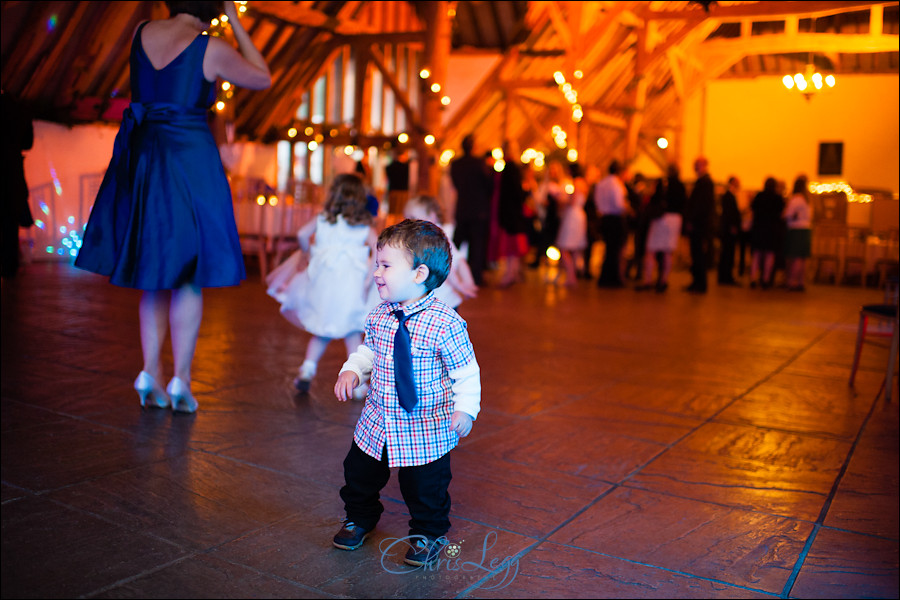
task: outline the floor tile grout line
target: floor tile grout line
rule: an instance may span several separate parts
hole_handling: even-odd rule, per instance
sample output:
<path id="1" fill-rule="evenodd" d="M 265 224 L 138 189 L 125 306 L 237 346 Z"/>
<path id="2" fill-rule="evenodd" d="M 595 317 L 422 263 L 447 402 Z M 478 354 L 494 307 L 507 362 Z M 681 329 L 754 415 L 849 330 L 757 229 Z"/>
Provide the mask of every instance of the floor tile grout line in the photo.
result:
<path id="1" fill-rule="evenodd" d="M 198 553 L 194 552 L 165 563 L 159 565 L 128 577 L 123 578 L 117 581 L 77 597 L 82 598 L 91 598 L 103 593 L 113 590 L 123 585 L 137 580 L 148 575 L 161 571 L 191 558 Z"/>
<path id="2" fill-rule="evenodd" d="M 870 404 L 869 410 L 847 454 L 816 520 L 813 529 L 792 570 L 783 590 L 782 597 L 788 598 L 790 593 L 811 549 L 813 543 L 819 532 L 824 525 L 828 512 L 846 473 L 864 432 L 873 414 L 878 401 L 882 396 L 880 389 Z"/>
<path id="3" fill-rule="evenodd" d="M 664 447 L 659 453 L 647 460 L 644 464 L 637 467 L 619 483 L 625 483 L 673 448 L 705 426 L 715 421 L 716 418 L 735 403 L 749 394 L 780 373 L 834 329 L 835 325 L 834 325 L 820 333 L 804 347 L 796 352 L 782 364 L 732 399 L 680 437 Z"/>
<path id="4" fill-rule="evenodd" d="M 782 371 L 806 351 L 821 340 L 826 334 L 833 330 L 833 326 L 820 334 L 803 348 L 799 350 L 774 371 L 765 376 L 700 423 L 673 442 L 667 445 L 642 465 L 631 472 L 626 477 L 583 507 L 544 536 L 528 549 L 519 554 L 523 557 L 548 540 L 551 536 L 598 502 L 620 487 L 636 474 L 651 464 L 661 456 L 705 425 L 711 422 L 725 410 L 767 381 Z"/>
<path id="5" fill-rule="evenodd" d="M 689 572 L 626 558 L 613 555 L 570 544 L 566 544 L 557 542 L 551 542 L 567 548 L 580 550 L 615 560 L 619 560 L 624 562 L 679 575 L 723 585 L 734 588 L 760 593 L 774 597 L 780 597 L 776 593 L 729 582 L 723 580 L 705 576 Z"/>
<path id="6" fill-rule="evenodd" d="M 613 485 L 610 489 L 603 492 L 581 508 L 575 511 L 569 518 L 565 519 L 559 524 L 541 537 L 535 538 L 536 542 L 527 548 L 519 552 L 516 557 L 517 561 L 527 555 L 533 550 L 549 540 L 552 535 L 571 522 L 590 508 L 595 504 L 618 488 L 618 485 Z M 465 593 L 474 588 L 469 587 Z M 477 589 L 477 583 L 474 589 Z"/>
<path id="7" fill-rule="evenodd" d="M 686 433 L 661 449 L 657 454 L 627 475 L 617 483 L 613 483 L 611 488 L 596 498 L 537 541 L 534 545 L 519 554 L 523 557 L 548 540 L 551 536 L 605 497 L 620 487 L 631 489 L 644 489 L 626 485 L 631 478 L 678 444 L 704 426 L 715 421 L 715 419 L 736 402 L 750 393 L 783 371 L 828 334 L 834 330 L 836 326 L 833 323 L 830 327 L 821 332 L 812 340 L 785 360 L 781 365 L 749 387 Z M 474 588 L 468 588 L 467 592 Z M 769 594 L 776 596 L 773 592 Z"/>
<path id="8" fill-rule="evenodd" d="M 543 542 L 536 541 L 522 550 L 513 557 L 507 557 L 511 561 L 507 563 L 505 558 L 496 569 L 486 574 L 481 579 L 459 592 L 454 598 L 462 599 L 467 598 L 470 593 L 481 590 L 497 589 L 501 589 L 512 583 L 512 582 L 518 574 L 518 570 L 519 560 L 528 554 Z M 504 571 L 509 571 L 509 565 L 514 562 L 516 566 L 516 572 L 511 580 L 504 586 L 487 588 L 482 588 L 481 585 L 491 580 Z M 501 582 L 506 581 L 506 575 Z"/>

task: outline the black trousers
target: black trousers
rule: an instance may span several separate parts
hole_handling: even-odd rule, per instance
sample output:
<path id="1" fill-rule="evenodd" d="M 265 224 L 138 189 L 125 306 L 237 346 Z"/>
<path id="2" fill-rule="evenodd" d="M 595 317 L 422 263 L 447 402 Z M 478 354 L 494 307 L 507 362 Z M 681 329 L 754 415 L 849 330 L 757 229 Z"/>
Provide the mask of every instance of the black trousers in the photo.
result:
<path id="1" fill-rule="evenodd" d="M 455 226 L 453 242 L 458 248 L 464 243 L 468 243 L 468 255 L 467 260 L 475 283 L 479 286 L 484 285 L 484 273 L 488 266 L 488 248 L 490 229 L 490 224 L 487 218 L 469 217 L 461 217 L 457 214 L 457 221 Z"/>
<path id="2" fill-rule="evenodd" d="M 750 250 L 750 232 L 742 230 L 737 236 L 738 242 L 738 273 L 742 278 L 749 267 L 748 255 Z"/>
<path id="3" fill-rule="evenodd" d="M 712 240 L 711 236 L 693 233 L 689 236 L 692 282 L 690 287 L 699 291 L 707 291 L 707 282 L 708 258 Z"/>
<path id="4" fill-rule="evenodd" d="M 15 277 L 19 269 L 20 263 L 19 226 L 17 221 L 10 219 L 2 223 L 2 231 L 0 239 L 0 244 L 2 244 L 2 256 L 0 256 L 0 260 L 2 260 L 2 278 L 8 278 Z"/>
<path id="5" fill-rule="evenodd" d="M 621 269 L 621 257 L 627 238 L 626 222 L 624 216 L 616 215 L 605 215 L 600 217 L 600 225 L 601 235 L 605 243 L 605 252 L 600 274 L 598 280 L 598 286 L 619 286 L 623 285 Z"/>
<path id="6" fill-rule="evenodd" d="M 398 479 L 402 495 L 410 514 L 409 535 L 424 535 L 434 539 L 444 535 L 450 530 L 449 515 L 451 504 L 448 488 L 451 480 L 450 457 L 449 452 L 439 459 L 423 465 L 399 468 Z M 383 450 L 381 459 L 377 460 L 363 452 L 354 442 L 343 463 L 346 484 L 340 489 L 340 495 L 345 504 L 347 519 L 366 529 L 374 529 L 384 509 L 379 494 L 390 478 L 386 446 Z"/>
<path id="7" fill-rule="evenodd" d="M 734 275 L 735 257 L 735 252 L 737 239 L 737 235 L 725 234 L 720 236 L 720 252 L 718 262 L 718 283 L 730 283 L 735 281 Z"/>

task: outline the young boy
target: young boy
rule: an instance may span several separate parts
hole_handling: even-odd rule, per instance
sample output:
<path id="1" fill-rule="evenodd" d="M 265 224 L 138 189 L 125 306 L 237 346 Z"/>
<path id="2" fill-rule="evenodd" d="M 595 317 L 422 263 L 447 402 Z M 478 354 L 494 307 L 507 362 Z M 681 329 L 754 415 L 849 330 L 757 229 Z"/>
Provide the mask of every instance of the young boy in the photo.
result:
<path id="1" fill-rule="evenodd" d="M 385 229 L 377 239 L 375 282 L 382 302 L 366 317 L 365 340 L 343 365 L 334 389 L 337 399 L 345 402 L 359 384 L 369 378 L 369 393 L 355 431 L 353 443 L 344 463 L 345 484 L 340 491 L 347 517 L 332 543 L 345 551 L 358 549 L 374 529 L 384 509 L 378 496 L 390 477 L 390 467 L 399 467 L 398 475 L 401 492 L 410 513 L 410 547 L 404 559 L 407 564 L 421 566 L 436 560 L 448 541 L 450 502 L 448 488 L 451 478 L 449 451 L 468 435 L 480 409 L 480 372 L 463 318 L 431 293 L 446 280 L 451 266 L 451 250 L 447 238 L 438 226 L 426 221 L 408 219 Z M 411 359 L 411 368 L 403 364 Z"/>

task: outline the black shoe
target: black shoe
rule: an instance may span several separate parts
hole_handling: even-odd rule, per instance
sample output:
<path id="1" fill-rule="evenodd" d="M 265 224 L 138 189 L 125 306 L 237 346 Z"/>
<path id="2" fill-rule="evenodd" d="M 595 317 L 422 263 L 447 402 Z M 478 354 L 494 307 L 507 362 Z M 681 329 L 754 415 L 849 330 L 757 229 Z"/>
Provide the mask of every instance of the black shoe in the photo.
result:
<path id="1" fill-rule="evenodd" d="M 664 293 L 668 288 L 668 284 L 666 283 L 658 283 L 656 286 L 656 292 L 659 293 Z"/>
<path id="2" fill-rule="evenodd" d="M 373 529 L 368 530 L 355 524 L 351 521 L 345 520 L 342 529 L 333 537 L 333 545 L 338 548 L 345 550 L 356 550 L 362 545 L 367 537 L 372 533 Z"/>
<path id="3" fill-rule="evenodd" d="M 599 281 L 599 279 L 597 284 L 599 288 L 613 289 L 618 289 L 626 287 L 623 282 L 613 281 Z"/>
<path id="4" fill-rule="evenodd" d="M 446 537 L 442 536 L 436 539 L 420 535 L 410 537 L 415 538 L 410 548 L 407 552 L 404 559 L 404 563 L 414 566 L 423 566 L 435 561 L 443 550 L 449 543 Z"/>
<path id="5" fill-rule="evenodd" d="M 633 289 L 638 292 L 643 291 L 647 291 L 654 288 L 652 287 L 655 287 L 651 284 L 637 284 L 639 285 L 635 285 Z"/>

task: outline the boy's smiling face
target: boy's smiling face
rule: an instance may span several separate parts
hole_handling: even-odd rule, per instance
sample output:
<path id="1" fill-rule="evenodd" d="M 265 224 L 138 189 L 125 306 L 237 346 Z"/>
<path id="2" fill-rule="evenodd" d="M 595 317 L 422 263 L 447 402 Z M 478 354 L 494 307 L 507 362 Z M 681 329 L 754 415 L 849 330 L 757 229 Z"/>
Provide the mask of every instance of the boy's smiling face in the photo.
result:
<path id="1" fill-rule="evenodd" d="M 402 305 L 406 305 L 421 299 L 427 292 L 424 283 L 428 275 L 428 267 L 423 264 L 414 269 L 408 251 L 388 245 L 386 245 L 376 251 L 376 269 L 374 275 L 375 282 L 381 299 L 390 302 L 398 302 Z"/>

